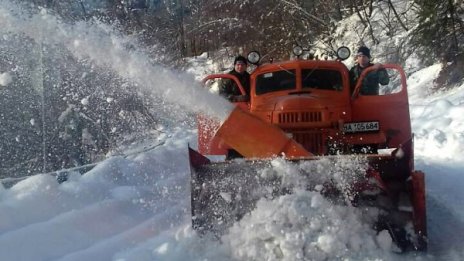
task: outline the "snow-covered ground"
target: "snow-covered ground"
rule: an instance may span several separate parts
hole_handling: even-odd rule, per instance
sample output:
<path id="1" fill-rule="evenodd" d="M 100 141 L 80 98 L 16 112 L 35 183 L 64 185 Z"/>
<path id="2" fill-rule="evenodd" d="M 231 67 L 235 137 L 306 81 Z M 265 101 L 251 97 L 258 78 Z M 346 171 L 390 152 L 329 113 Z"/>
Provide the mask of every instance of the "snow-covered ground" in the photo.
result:
<path id="1" fill-rule="evenodd" d="M 136 143 L 126 149 L 126 155 L 111 156 L 84 175 L 73 173 L 67 181 L 59 185 L 51 175 L 37 175 L 24 180 L 9 189 L 0 186 L 0 260 L 399 260 L 464 260 L 464 211 L 461 207 L 464 199 L 464 153 L 461 148 L 464 144 L 464 85 L 449 91 L 430 95 L 429 90 L 440 68 L 437 64 L 416 72 L 409 77 L 410 109 L 415 137 L 416 169 L 424 170 L 426 175 L 429 245 L 429 253 L 396 254 L 389 235 L 385 231 L 378 234 L 362 222 L 369 219 L 373 214 L 350 206 L 334 206 L 315 192 L 302 191 L 272 200 L 260 200 L 257 208 L 222 237 L 220 241 L 207 237 L 200 237 L 190 227 L 190 176 L 187 154 L 187 144 L 196 144 L 195 130 L 175 126 L 168 129 L 169 135 L 161 133 L 148 141 Z M 221 118 L 225 117 L 230 108 L 227 103 L 192 84 L 193 75 L 169 71 L 149 64 L 143 54 L 124 51 L 118 43 L 119 37 L 107 32 L 108 28 L 90 28 L 79 24 L 70 29 L 45 12 L 35 16 L 22 16 L 16 7 L 6 1 L 0 0 L 0 31 L 26 34 L 33 39 L 42 40 L 49 44 L 63 43 L 76 57 L 88 57 L 98 65 L 112 69 L 123 77 L 134 80 L 142 87 L 151 87 L 168 101 L 182 101 L 182 107 L 194 111 L 207 111 Z M 210 65 L 204 55 L 192 62 L 190 73 L 203 74 Z M 295 166 L 276 159 L 272 165 L 278 173 L 290 173 Z M 5 87 L 16 79 L 7 72 L 1 72 L 1 85 Z M 329 172 L 327 161 L 314 162 Z M 357 167 L 352 162 L 344 166 Z M 50 37 L 42 39 L 44 33 Z"/>

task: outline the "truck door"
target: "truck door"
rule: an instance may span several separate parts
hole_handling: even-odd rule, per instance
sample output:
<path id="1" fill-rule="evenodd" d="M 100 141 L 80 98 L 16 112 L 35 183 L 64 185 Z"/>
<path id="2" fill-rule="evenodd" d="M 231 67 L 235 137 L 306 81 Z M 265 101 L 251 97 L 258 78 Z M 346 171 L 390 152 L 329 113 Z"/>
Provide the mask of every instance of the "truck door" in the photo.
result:
<path id="1" fill-rule="evenodd" d="M 224 144 L 222 140 L 215 137 L 215 133 L 219 128 L 221 124 L 217 119 L 213 119 L 208 117 L 204 115 L 197 115 L 198 135 L 198 151 L 204 155 L 223 155 L 227 154 L 228 146 Z M 218 93 L 218 89 L 221 82 L 219 81 L 226 79 L 234 81 L 240 90 L 241 94 L 246 95 L 245 90 L 238 79 L 234 76 L 229 74 L 215 74 L 207 76 L 203 79 L 203 83 L 210 91 L 214 93 Z M 239 102 L 233 102 L 234 106 L 237 106 L 244 110 L 249 111 L 250 104 L 249 101 L 243 101 Z M 222 98 L 218 96 L 218 99 L 224 99 Z"/>
<path id="2" fill-rule="evenodd" d="M 368 131 L 380 133 L 385 136 L 385 147 L 392 148 L 396 148 L 401 144 L 411 141 L 412 136 L 411 130 L 408 98 L 406 84 L 406 77 L 404 71 L 400 66 L 391 64 L 385 64 L 382 68 L 376 71 L 371 67 L 364 70 L 360 77 L 352 94 L 352 121 L 355 123 L 370 123 L 374 128 L 377 121 L 379 125 L 377 130 L 370 130 Z M 381 69 L 388 74 L 388 81 L 373 87 L 379 89 L 372 91 L 366 91 L 366 86 L 362 85 L 375 83 L 375 78 Z M 365 124 L 357 124 L 362 128 Z"/>

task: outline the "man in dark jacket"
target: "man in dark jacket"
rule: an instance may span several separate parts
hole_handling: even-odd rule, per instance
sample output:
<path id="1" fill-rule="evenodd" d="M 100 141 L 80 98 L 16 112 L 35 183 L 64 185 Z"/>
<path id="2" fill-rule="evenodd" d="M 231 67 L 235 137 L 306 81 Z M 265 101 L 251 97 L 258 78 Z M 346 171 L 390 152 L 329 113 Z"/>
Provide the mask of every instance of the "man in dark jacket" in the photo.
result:
<path id="1" fill-rule="evenodd" d="M 246 71 L 247 67 L 247 61 L 245 57 L 241 56 L 237 56 L 234 61 L 234 69 L 228 73 L 235 76 L 236 76 L 245 90 L 246 94 L 243 96 L 234 80 L 228 79 L 223 79 L 219 88 L 219 94 L 223 96 L 227 99 L 232 102 L 240 102 L 249 101 L 250 97 L 250 74 Z"/>
<path id="2" fill-rule="evenodd" d="M 370 62 L 371 57 L 369 48 L 363 46 L 358 49 L 356 56 L 356 64 L 350 69 L 351 88 L 355 89 L 354 88 L 363 70 L 367 68 L 373 66 L 375 71 L 371 71 L 364 79 L 361 87 L 360 94 L 365 95 L 379 95 L 379 84 L 383 85 L 387 85 L 389 82 L 389 77 L 387 71 L 383 68 L 381 64 L 374 64 Z"/>

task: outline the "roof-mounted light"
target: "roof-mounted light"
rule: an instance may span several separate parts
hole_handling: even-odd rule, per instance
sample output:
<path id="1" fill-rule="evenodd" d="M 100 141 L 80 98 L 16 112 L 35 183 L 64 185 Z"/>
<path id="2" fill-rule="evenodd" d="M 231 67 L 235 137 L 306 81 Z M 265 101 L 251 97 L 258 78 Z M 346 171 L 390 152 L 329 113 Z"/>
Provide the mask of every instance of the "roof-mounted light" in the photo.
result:
<path id="1" fill-rule="evenodd" d="M 348 47 L 344 46 L 337 48 L 337 58 L 342 61 L 345 60 L 350 57 L 351 53 L 350 49 Z"/>
<path id="2" fill-rule="evenodd" d="M 302 47 L 300 46 L 297 46 L 293 47 L 293 54 L 298 57 L 302 55 L 304 51 Z"/>
<path id="3" fill-rule="evenodd" d="M 252 51 L 248 53 L 247 58 L 248 62 L 252 64 L 257 65 L 259 62 L 261 58 L 260 54 L 258 54 L 260 53 L 256 51 Z"/>

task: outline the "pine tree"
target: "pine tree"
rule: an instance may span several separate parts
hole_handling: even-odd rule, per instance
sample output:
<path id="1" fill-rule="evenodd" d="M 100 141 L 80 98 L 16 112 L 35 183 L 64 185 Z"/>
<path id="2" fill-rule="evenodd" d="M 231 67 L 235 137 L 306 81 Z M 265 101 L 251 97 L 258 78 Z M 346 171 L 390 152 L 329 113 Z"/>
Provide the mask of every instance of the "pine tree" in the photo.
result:
<path id="1" fill-rule="evenodd" d="M 423 57 L 439 57 L 445 61 L 450 62 L 455 61 L 458 57 L 464 53 L 464 22 L 463 18 L 464 12 L 463 6 L 456 1 L 450 0 L 416 0 L 416 5 L 418 12 L 418 25 L 414 31 L 414 42 L 418 45 L 424 47 L 425 52 Z"/>
<path id="2" fill-rule="evenodd" d="M 419 47 L 418 49 L 423 51 L 422 56 L 425 62 L 431 63 L 436 61 L 432 57 L 436 57 L 443 63 L 443 68 L 436 82 L 439 88 L 443 86 L 447 86 L 461 82 L 463 78 L 462 72 L 464 68 L 464 7 L 461 1 L 447 0 L 416 0 L 417 11 L 418 15 L 418 25 L 413 32 L 413 37 L 412 42 Z"/>

